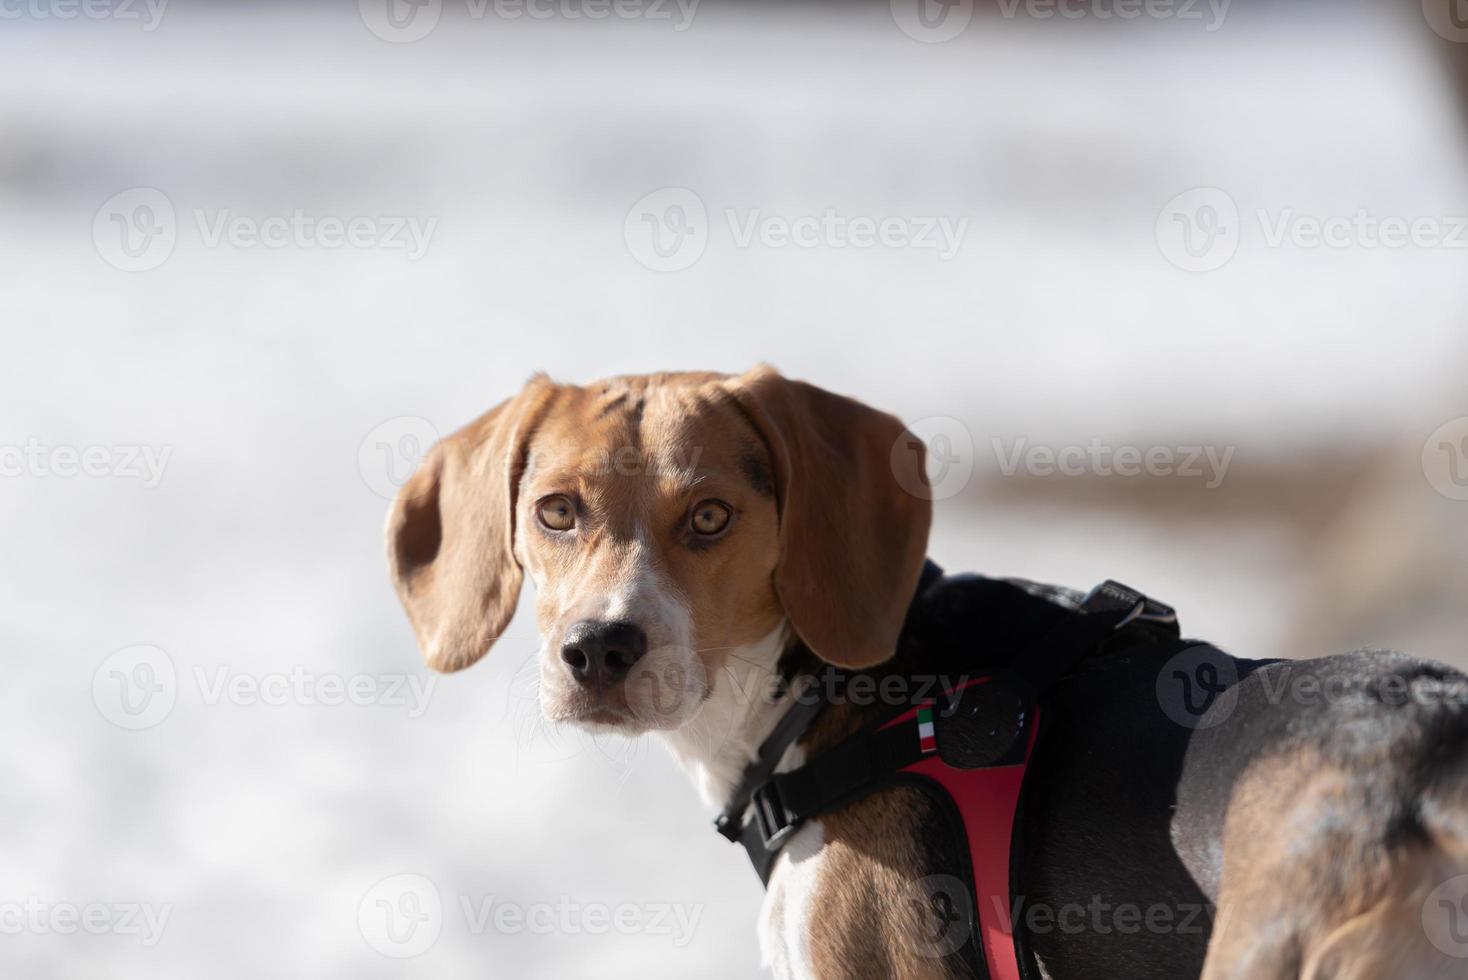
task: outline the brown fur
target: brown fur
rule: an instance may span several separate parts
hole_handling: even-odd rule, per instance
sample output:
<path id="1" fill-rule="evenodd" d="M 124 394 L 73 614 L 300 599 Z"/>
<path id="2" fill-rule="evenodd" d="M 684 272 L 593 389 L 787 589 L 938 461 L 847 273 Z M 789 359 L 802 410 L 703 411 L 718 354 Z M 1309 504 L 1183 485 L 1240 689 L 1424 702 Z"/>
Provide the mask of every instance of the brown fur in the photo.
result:
<path id="1" fill-rule="evenodd" d="M 1202 980 L 1447 980 L 1468 974 L 1468 962 L 1445 955 L 1430 943 L 1422 918 L 1429 893 L 1441 882 L 1468 872 L 1468 853 L 1450 841 L 1385 841 L 1369 829 L 1362 810 L 1369 808 L 1368 763 L 1349 771 L 1333 764 L 1314 751 L 1303 749 L 1262 759 L 1243 777 L 1230 802 L 1224 837 L 1224 872 L 1218 900 L 1218 916 Z"/>
<path id="2" fill-rule="evenodd" d="M 950 975 L 944 960 L 923 943 L 932 928 L 918 883 L 929 873 L 919 843 L 929 803 L 916 789 L 888 790 L 822 818 L 825 838 L 825 857 L 812 901 L 820 913 L 812 916 L 811 937 L 812 960 L 818 977 L 917 980 L 943 980 Z"/>

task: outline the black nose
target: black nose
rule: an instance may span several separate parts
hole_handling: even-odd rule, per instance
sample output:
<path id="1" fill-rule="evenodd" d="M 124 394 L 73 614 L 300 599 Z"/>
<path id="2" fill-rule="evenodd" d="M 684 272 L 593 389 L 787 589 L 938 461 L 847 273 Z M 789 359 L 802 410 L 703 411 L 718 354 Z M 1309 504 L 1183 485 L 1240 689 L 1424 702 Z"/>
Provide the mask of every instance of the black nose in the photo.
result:
<path id="1" fill-rule="evenodd" d="M 606 686 L 621 680 L 633 665 L 646 653 L 647 643 L 646 635 L 640 627 L 625 621 L 607 622 L 584 620 L 572 624 L 565 635 L 561 652 L 562 659 L 569 667 L 573 676 L 582 684 Z"/>

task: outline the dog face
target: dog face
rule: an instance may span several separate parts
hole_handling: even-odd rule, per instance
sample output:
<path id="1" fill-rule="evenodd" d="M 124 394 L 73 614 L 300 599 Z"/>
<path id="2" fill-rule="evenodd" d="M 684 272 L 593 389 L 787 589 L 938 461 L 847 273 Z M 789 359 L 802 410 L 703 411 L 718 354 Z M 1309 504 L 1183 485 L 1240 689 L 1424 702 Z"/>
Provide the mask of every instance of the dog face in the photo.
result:
<path id="1" fill-rule="evenodd" d="M 821 657 L 844 666 L 870 665 L 890 655 L 924 555 L 930 504 L 909 489 L 921 486 L 922 447 L 893 417 L 761 368 L 744 376 L 677 374 L 619 378 L 579 388 L 535 378 L 521 393 L 436 445 L 400 495 L 389 518 L 389 559 L 399 592 L 432 668 L 454 671 L 479 659 L 509 622 L 525 574 L 536 586 L 542 709 L 550 719 L 632 732 L 680 727 L 718 684 L 731 652 L 767 636 L 785 621 Z"/>
<path id="2" fill-rule="evenodd" d="M 676 727 L 701 701 L 732 648 L 753 642 L 773 630 L 782 616 L 773 581 L 780 551 L 772 464 L 758 434 L 721 389 L 698 384 L 635 379 L 560 392 L 553 411 L 531 436 L 516 512 L 518 562 L 535 584 L 541 635 L 541 704 L 548 718 L 635 728 Z"/>

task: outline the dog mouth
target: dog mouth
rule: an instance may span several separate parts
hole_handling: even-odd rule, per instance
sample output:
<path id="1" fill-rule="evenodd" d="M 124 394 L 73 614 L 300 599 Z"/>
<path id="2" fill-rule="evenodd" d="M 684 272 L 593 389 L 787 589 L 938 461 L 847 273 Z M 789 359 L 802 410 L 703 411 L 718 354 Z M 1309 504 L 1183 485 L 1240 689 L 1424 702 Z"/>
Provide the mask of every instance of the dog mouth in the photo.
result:
<path id="1" fill-rule="evenodd" d="M 576 691 L 552 700 L 544 705 L 547 716 L 553 721 L 601 731 L 615 730 L 623 734 L 637 734 L 652 731 L 678 729 L 698 713 L 711 693 L 708 689 L 672 691 L 667 687 L 650 686 L 654 694 L 634 686 L 632 691 L 621 685 L 601 691 Z"/>
<path id="2" fill-rule="evenodd" d="M 646 733 L 650 730 L 646 722 L 627 709 L 605 704 L 587 706 L 565 712 L 559 720 L 593 735 L 605 734 L 633 737 Z"/>
<path id="3" fill-rule="evenodd" d="M 564 695 L 545 705 L 546 714 L 554 722 L 574 725 L 592 729 L 616 729 L 624 731 L 639 730 L 646 727 L 628 705 L 620 689 L 615 688 L 603 691 L 571 692 L 568 696 Z"/>
<path id="4" fill-rule="evenodd" d="M 581 713 L 571 720 L 576 723 L 598 726 L 615 727 L 632 727 L 637 724 L 631 716 L 622 710 L 605 707 L 599 707 Z"/>

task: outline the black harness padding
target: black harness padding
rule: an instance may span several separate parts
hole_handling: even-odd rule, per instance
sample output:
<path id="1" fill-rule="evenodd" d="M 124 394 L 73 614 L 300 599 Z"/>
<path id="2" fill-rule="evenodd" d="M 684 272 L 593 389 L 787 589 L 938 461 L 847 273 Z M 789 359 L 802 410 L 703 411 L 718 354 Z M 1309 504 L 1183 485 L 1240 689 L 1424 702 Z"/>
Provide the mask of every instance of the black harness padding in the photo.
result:
<path id="1" fill-rule="evenodd" d="M 1044 695 L 1088 657 L 1116 642 L 1126 645 L 1178 637 L 1177 617 L 1171 608 L 1117 582 L 1107 580 L 1014 658 L 1009 667 L 984 672 L 993 681 L 969 690 L 961 699 L 951 692 L 939 706 L 938 752 L 946 764 L 966 770 L 1011 764 L 1023 759 L 1036 706 Z M 890 783 L 894 774 L 920 760 L 924 753 L 908 727 L 886 727 L 884 718 L 788 772 L 774 773 L 783 755 L 810 727 L 825 705 L 818 685 L 793 680 L 794 702 L 759 749 L 714 825 L 723 836 L 742 845 L 765 885 L 783 845 L 807 819 L 845 806 Z M 940 567 L 927 561 L 913 604 L 943 578 Z M 893 718 L 914 706 L 904 704 L 893 711 Z"/>
<path id="2" fill-rule="evenodd" d="M 1113 580 L 1107 580 L 1091 591 L 1078 608 L 1033 643 L 1011 666 L 1011 676 L 1029 688 L 1028 695 L 1036 699 L 1048 692 L 1086 658 L 1134 623 L 1157 632 L 1160 626 L 1161 639 L 1175 639 L 1178 635 L 1177 615 L 1172 608 Z"/>

